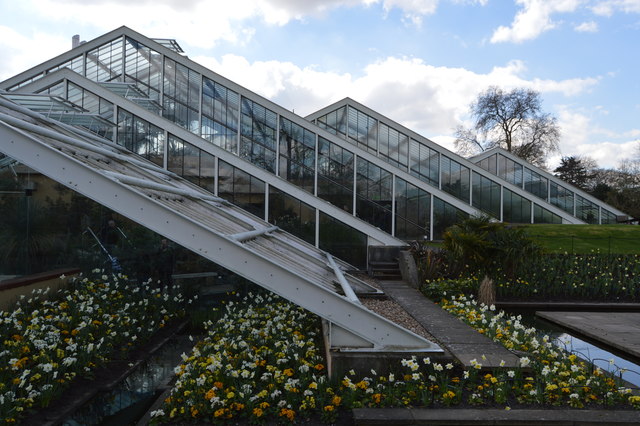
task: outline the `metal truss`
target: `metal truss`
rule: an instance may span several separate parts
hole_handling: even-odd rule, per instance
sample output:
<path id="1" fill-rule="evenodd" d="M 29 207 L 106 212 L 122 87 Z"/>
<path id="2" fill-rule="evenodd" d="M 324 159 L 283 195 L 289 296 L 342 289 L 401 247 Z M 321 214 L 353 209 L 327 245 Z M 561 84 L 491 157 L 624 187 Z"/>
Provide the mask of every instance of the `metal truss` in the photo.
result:
<path id="1" fill-rule="evenodd" d="M 32 114 L 28 116 L 7 102 L 0 102 L 0 151 L 37 171 L 207 258 L 327 320 L 331 325 L 330 343 L 333 349 L 344 350 L 442 352 L 437 345 L 365 308 L 353 293 L 374 293 L 378 291 L 342 271 L 351 269 L 350 265 L 329 256 L 323 251 L 305 242 L 180 178 L 132 154 L 124 152 L 110 144 L 103 144 L 81 132 L 73 134 L 68 126 L 56 124 Z"/>

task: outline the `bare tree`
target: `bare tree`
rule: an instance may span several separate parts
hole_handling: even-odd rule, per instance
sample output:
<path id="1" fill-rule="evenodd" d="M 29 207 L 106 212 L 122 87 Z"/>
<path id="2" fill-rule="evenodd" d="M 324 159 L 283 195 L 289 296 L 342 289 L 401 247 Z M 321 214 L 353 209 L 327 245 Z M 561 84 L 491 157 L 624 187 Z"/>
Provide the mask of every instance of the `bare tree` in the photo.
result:
<path id="1" fill-rule="evenodd" d="M 528 89 L 516 89 L 506 92 L 497 86 L 491 86 L 476 99 L 471 105 L 471 114 L 475 121 L 474 127 L 470 129 L 460 126 L 455 130 L 456 139 L 455 144 L 456 148 L 461 155 L 478 153 L 496 147 L 501 147 L 514 154 L 534 164 L 542 167 L 546 167 L 546 157 L 550 154 L 558 151 L 558 143 L 560 132 L 556 118 L 549 114 L 541 112 L 541 98 L 538 92 Z"/>

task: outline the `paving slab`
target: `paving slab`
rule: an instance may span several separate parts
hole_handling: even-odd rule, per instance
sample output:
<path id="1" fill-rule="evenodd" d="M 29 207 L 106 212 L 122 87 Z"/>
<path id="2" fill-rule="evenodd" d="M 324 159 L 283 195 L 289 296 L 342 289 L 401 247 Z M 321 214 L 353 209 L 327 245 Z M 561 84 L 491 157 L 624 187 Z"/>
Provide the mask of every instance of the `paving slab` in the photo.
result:
<path id="1" fill-rule="evenodd" d="M 631 410 L 590 410 L 554 409 L 550 410 L 538 409 L 471 409 L 457 408 L 443 409 L 421 408 L 363 408 L 353 410 L 354 424 L 363 426 L 420 425 L 498 425 L 527 426 L 552 425 L 556 426 L 619 425 L 640 425 L 640 412 Z"/>
<path id="2" fill-rule="evenodd" d="M 380 281 L 381 288 L 388 296 L 399 304 L 434 337 L 437 342 L 467 368 L 472 368 L 471 360 L 475 360 L 487 369 L 502 368 L 500 367 L 511 368 L 519 365 L 519 357 L 502 346 L 483 335 L 445 311 L 439 306 L 428 299 L 420 292 L 403 281 Z"/>
<path id="3" fill-rule="evenodd" d="M 589 338 L 607 345 L 636 358 L 640 358 L 640 312 L 536 312 L 537 316 L 579 333 Z"/>

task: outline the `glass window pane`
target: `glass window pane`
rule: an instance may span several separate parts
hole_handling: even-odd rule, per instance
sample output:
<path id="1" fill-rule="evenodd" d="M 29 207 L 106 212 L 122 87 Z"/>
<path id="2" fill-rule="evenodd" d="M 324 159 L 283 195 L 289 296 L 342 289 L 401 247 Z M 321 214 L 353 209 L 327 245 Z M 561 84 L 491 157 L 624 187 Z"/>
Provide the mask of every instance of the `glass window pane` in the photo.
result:
<path id="1" fill-rule="evenodd" d="M 312 244 L 315 244 L 315 209 L 311 206 L 273 187 L 270 187 L 269 196 L 269 222 L 298 237 Z"/>
<path id="2" fill-rule="evenodd" d="M 459 199 L 468 203 L 470 195 L 469 190 L 470 173 L 468 168 L 453 160 L 443 155 L 442 158 L 442 190 L 454 196 Z"/>
<path id="3" fill-rule="evenodd" d="M 499 184 L 473 171 L 473 206 L 480 209 L 486 213 L 497 219 L 500 219 L 500 192 L 501 188 Z"/>
<path id="4" fill-rule="evenodd" d="M 468 217 L 468 214 L 461 210 L 442 200 L 437 197 L 433 197 L 433 239 L 438 240 L 442 239 L 444 231 L 450 226 Z"/>
<path id="5" fill-rule="evenodd" d="M 524 189 L 529 192 L 547 201 L 548 191 L 548 179 L 528 168 L 524 168 Z"/>
<path id="6" fill-rule="evenodd" d="M 223 198 L 239 206 L 253 214 L 264 219 L 265 215 L 265 192 L 266 190 L 264 181 L 260 180 L 244 171 L 229 164 L 219 159 L 218 164 L 218 195 Z"/>
<path id="7" fill-rule="evenodd" d="M 531 223 L 531 201 L 503 187 L 503 221 L 513 223 Z"/>
<path id="8" fill-rule="evenodd" d="M 319 236 L 319 248 L 326 251 L 360 269 L 367 269 L 367 235 L 345 224 L 320 211 Z"/>
<path id="9" fill-rule="evenodd" d="M 409 183 L 402 179 L 396 177 L 395 202 L 395 236 L 402 239 L 409 240 L 422 240 L 425 236 L 429 239 L 431 201 L 429 193 Z"/>
<path id="10" fill-rule="evenodd" d="M 387 232 L 391 234 L 392 216 L 391 212 L 392 174 L 361 158 L 357 158 L 357 176 L 356 187 L 357 191 L 356 204 L 356 216 Z"/>

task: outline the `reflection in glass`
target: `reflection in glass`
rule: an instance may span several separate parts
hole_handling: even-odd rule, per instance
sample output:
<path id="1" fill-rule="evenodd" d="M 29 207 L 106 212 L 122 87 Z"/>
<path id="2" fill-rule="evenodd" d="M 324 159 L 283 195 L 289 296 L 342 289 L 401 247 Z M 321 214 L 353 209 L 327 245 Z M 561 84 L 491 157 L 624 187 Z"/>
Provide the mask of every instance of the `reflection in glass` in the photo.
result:
<path id="1" fill-rule="evenodd" d="M 393 165 L 406 171 L 409 146 L 409 140 L 408 136 L 401 133 L 383 123 L 379 123 L 379 154 L 384 160 Z"/>
<path id="2" fill-rule="evenodd" d="M 385 231 L 391 234 L 392 218 L 392 175 L 387 171 L 361 158 L 357 158 L 357 174 L 356 187 L 357 191 L 356 204 L 356 216 Z"/>
<path id="3" fill-rule="evenodd" d="M 275 173 L 277 129 L 277 117 L 276 113 L 246 98 L 242 98 L 241 131 L 241 135 L 240 156 L 248 160 L 255 165 L 262 168 Z"/>
<path id="4" fill-rule="evenodd" d="M 367 269 L 367 235 L 345 224 L 322 212 L 319 212 L 319 248 L 326 251 L 360 269 Z"/>
<path id="5" fill-rule="evenodd" d="M 442 190 L 454 196 L 459 199 L 468 203 L 470 200 L 469 186 L 470 174 L 468 168 L 453 160 L 443 155 L 442 158 Z"/>
<path id="6" fill-rule="evenodd" d="M 350 106 L 348 108 L 348 137 L 361 148 L 373 153 L 377 153 L 377 128 L 378 130 L 377 122 L 374 118 Z"/>
<path id="7" fill-rule="evenodd" d="M 501 186 L 492 180 L 485 177 L 473 171 L 473 206 L 480 209 L 486 213 L 499 220 L 500 218 L 500 196 Z"/>
<path id="8" fill-rule="evenodd" d="M 439 163 L 439 153 L 425 145 L 411 138 L 410 143 L 410 153 L 409 170 L 410 174 L 425 182 L 437 187 L 439 183 L 440 168 Z"/>
<path id="9" fill-rule="evenodd" d="M 203 80 L 202 103 L 202 126 L 201 133 L 202 137 L 212 142 L 216 145 L 230 152 L 237 153 L 237 134 L 239 114 L 239 94 L 212 80 L 205 77 Z"/>
<path id="10" fill-rule="evenodd" d="M 445 230 L 450 226 L 470 216 L 465 212 L 434 196 L 433 199 L 433 240 L 442 239 Z"/>
<path id="11" fill-rule="evenodd" d="M 513 223 L 531 223 L 531 201 L 503 187 L 503 221 Z"/>
<path id="12" fill-rule="evenodd" d="M 497 175 L 502 178 L 511 183 L 521 188 L 523 184 L 523 166 L 520 164 L 502 155 L 499 155 L 497 161 L 498 163 L 497 167 L 498 171 Z M 546 183 L 544 189 L 540 189 L 544 192 L 544 196 L 546 199 Z M 538 176 L 540 179 L 541 177 L 539 174 Z"/>
<path id="13" fill-rule="evenodd" d="M 572 215 L 574 214 L 574 193 L 568 189 L 560 185 L 553 181 L 550 181 L 550 203 L 556 206 Z"/>
<path id="14" fill-rule="evenodd" d="M 562 218 L 558 215 L 557 215 L 542 207 L 534 203 L 534 223 L 541 224 L 545 223 L 552 224 L 562 224 Z"/>
<path id="15" fill-rule="evenodd" d="M 148 159 L 158 165 L 163 167 L 164 147 L 164 131 L 160 128 L 151 124 L 144 120 L 122 109 L 118 109 L 117 143 L 122 146 L 135 153 Z"/>
<path id="16" fill-rule="evenodd" d="M 239 206 L 257 216 L 264 219 L 265 215 L 265 182 L 252 176 L 246 172 L 221 160 L 218 160 L 218 166 L 219 170 L 218 179 L 218 196 L 227 200 Z"/>
<path id="17" fill-rule="evenodd" d="M 312 244 L 315 244 L 315 209 L 307 204 L 271 186 L 269 190 L 269 222 L 298 237 Z"/>
<path id="18" fill-rule="evenodd" d="M 193 183 L 213 193 L 215 192 L 215 186 L 214 182 L 215 172 L 215 161 L 214 156 L 170 134 L 168 141 L 168 170 L 173 172 L 183 177 Z"/>
<path id="19" fill-rule="evenodd" d="M 320 117 L 316 120 L 316 124 L 321 128 L 326 130 L 345 139 L 347 134 L 347 106 L 343 106 L 339 108 Z"/>
<path id="20" fill-rule="evenodd" d="M 396 177 L 395 182 L 396 186 L 395 193 L 395 237 L 407 240 L 422 240 L 425 236 L 429 239 L 430 217 L 430 206 L 431 202 L 429 193 L 411 184 L 400 178 Z"/>
<path id="21" fill-rule="evenodd" d="M 350 213 L 353 211 L 353 190 L 354 154 L 322 137 L 318 137 L 318 164 L 317 168 L 318 174 L 318 183 L 317 196 Z"/>
<path id="22" fill-rule="evenodd" d="M 524 168 L 524 189 L 529 192 L 547 201 L 548 193 L 548 179 L 528 168 Z"/>
<path id="23" fill-rule="evenodd" d="M 307 129 L 285 118 L 281 118 L 280 123 L 280 149 L 279 176 L 284 178 L 290 182 L 313 194 L 314 189 L 315 147 L 315 134 Z"/>
<path id="24" fill-rule="evenodd" d="M 587 223 L 592 224 L 599 224 L 599 209 L 598 205 L 580 196 L 576 195 L 576 217 L 582 220 Z"/>

